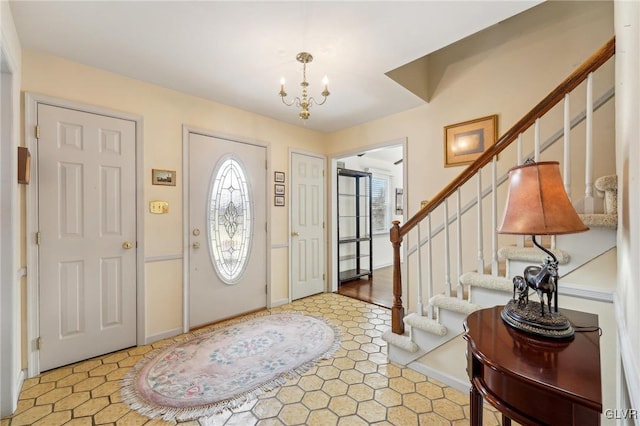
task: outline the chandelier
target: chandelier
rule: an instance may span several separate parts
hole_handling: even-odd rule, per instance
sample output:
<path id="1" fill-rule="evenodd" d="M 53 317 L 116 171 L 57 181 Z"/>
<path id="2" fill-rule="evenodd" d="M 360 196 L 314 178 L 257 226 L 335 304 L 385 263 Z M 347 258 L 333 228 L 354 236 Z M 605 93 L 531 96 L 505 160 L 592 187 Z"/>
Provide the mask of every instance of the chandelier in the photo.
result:
<path id="1" fill-rule="evenodd" d="M 282 77 L 279 95 L 280 95 L 283 103 L 288 106 L 292 106 L 294 105 L 300 108 L 299 117 L 304 120 L 308 119 L 310 115 L 309 108 L 313 105 L 323 105 L 330 94 L 328 90 L 328 80 L 326 76 L 322 80 L 324 88 L 321 94 L 323 98 L 321 102 L 316 101 L 313 97 L 308 97 L 308 88 L 309 84 L 306 79 L 306 65 L 313 61 L 313 56 L 307 52 L 301 52 L 296 55 L 296 60 L 303 64 L 303 79 L 300 84 L 302 88 L 302 93 L 301 97 L 297 97 L 290 102 L 287 102 L 286 98 L 287 94 L 284 89 L 285 80 Z"/>

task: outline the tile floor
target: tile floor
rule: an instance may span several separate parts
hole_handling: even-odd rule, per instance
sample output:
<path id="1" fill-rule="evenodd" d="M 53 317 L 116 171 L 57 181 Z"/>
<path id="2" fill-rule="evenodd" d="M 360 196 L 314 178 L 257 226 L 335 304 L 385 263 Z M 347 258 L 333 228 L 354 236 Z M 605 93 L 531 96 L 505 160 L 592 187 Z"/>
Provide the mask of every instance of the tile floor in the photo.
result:
<path id="1" fill-rule="evenodd" d="M 269 392 L 231 412 L 178 424 L 192 426 L 225 425 L 399 425 L 468 425 L 470 412 L 468 395 L 407 368 L 388 363 L 386 357 L 386 344 L 380 337 L 390 326 L 390 310 L 336 294 L 320 294 L 273 309 L 274 312 L 294 310 L 312 315 L 325 317 L 340 327 L 343 333 L 342 346 L 332 358 L 322 361 L 302 376 L 288 381 L 283 387 Z M 160 425 L 177 423 L 149 419 L 132 410 L 120 400 L 120 378 L 150 350 L 186 337 L 182 335 L 153 344 L 121 351 L 50 371 L 25 381 L 20 396 L 17 410 L 13 416 L 1 420 L 1 426 L 41 425 Z M 498 414 L 490 408 L 484 408 L 484 425 L 498 425 Z"/>

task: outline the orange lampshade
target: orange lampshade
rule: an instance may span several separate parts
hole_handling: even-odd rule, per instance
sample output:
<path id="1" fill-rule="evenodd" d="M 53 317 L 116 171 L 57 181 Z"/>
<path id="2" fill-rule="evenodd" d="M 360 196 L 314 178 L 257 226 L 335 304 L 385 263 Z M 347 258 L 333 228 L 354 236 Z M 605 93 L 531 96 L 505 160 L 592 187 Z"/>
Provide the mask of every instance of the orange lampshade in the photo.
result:
<path id="1" fill-rule="evenodd" d="M 558 162 L 540 162 L 514 167 L 509 172 L 509 188 L 502 222 L 497 231 L 504 234 L 537 235 L 552 235 L 582 232 L 588 230 L 573 207 L 567 195 L 561 178 Z"/>

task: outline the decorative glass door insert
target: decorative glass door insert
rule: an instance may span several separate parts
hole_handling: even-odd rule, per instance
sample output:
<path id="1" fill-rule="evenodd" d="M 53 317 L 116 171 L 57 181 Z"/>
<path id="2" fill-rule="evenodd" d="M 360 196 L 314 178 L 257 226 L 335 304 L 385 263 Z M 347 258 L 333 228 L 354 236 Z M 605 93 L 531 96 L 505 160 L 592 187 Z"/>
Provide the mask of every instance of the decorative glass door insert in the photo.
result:
<path id="1" fill-rule="evenodd" d="M 210 187 L 208 206 L 208 236 L 209 250 L 215 271 L 223 282 L 230 285 L 237 283 L 246 268 L 250 251 L 253 221 L 252 216 L 252 202 L 244 168 L 237 159 L 230 155 L 221 158 L 213 172 Z"/>

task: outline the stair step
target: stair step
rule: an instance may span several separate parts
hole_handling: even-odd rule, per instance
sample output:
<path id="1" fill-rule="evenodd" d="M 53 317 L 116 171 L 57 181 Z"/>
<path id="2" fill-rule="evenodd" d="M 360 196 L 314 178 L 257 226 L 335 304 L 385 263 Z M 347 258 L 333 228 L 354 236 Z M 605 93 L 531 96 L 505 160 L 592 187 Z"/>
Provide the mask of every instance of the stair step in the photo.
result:
<path id="1" fill-rule="evenodd" d="M 494 276 L 486 274 L 480 274 L 476 272 L 467 272 L 460 276 L 459 280 L 461 284 L 485 288 L 490 290 L 494 290 L 506 292 L 512 292 L 513 288 L 512 280 L 503 276 Z"/>
<path id="2" fill-rule="evenodd" d="M 542 263 L 549 256 L 537 247 L 521 247 L 507 246 L 499 249 L 498 254 L 499 258 L 504 259 L 531 262 Z M 567 264 L 570 260 L 570 255 L 565 251 L 555 248 L 557 249 L 549 249 L 556 257 L 559 264 Z"/>
<path id="3" fill-rule="evenodd" d="M 606 228 L 611 229 L 617 229 L 618 223 L 618 214 L 579 214 L 579 216 L 582 220 L 585 225 L 591 228 L 596 227 Z"/>
<path id="4" fill-rule="evenodd" d="M 447 334 L 447 328 L 435 320 L 429 318 L 425 316 L 422 316 L 416 313 L 408 314 L 404 319 L 405 324 L 417 329 L 439 336 L 443 336 Z"/>
<path id="5" fill-rule="evenodd" d="M 410 336 L 406 333 L 403 335 L 396 334 L 389 330 L 388 329 L 381 337 L 384 341 L 407 352 L 414 353 L 418 352 L 419 348 L 417 344 L 412 341 Z"/>
<path id="6" fill-rule="evenodd" d="M 453 297 L 448 297 L 444 295 L 436 295 L 431 298 L 430 303 L 433 306 L 440 308 L 467 315 L 479 309 L 479 306 L 468 302 L 464 300 Z"/>

